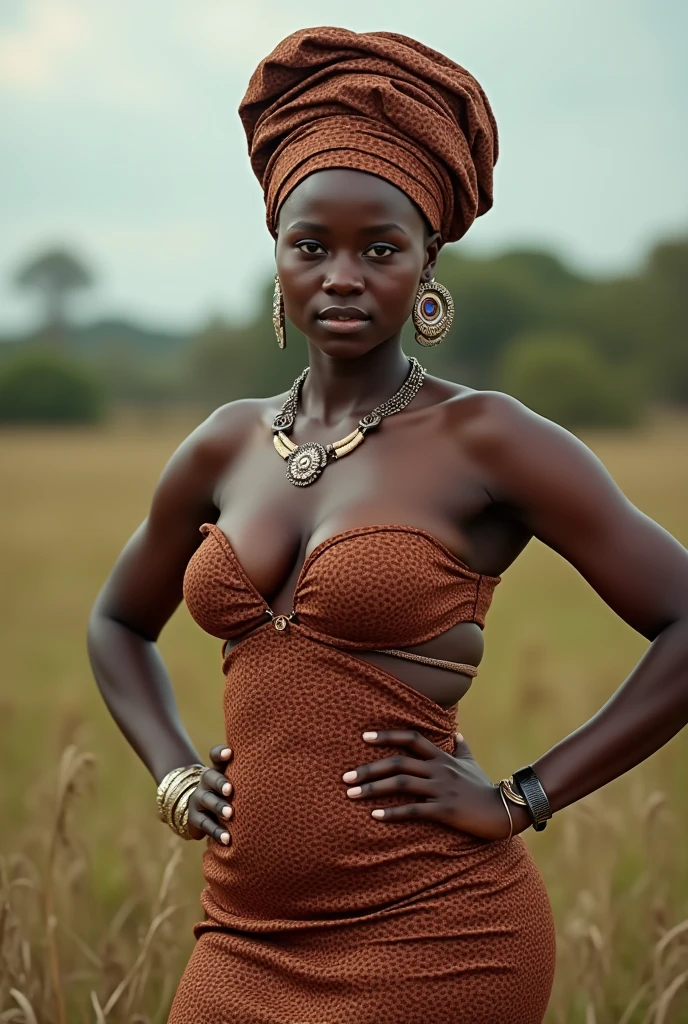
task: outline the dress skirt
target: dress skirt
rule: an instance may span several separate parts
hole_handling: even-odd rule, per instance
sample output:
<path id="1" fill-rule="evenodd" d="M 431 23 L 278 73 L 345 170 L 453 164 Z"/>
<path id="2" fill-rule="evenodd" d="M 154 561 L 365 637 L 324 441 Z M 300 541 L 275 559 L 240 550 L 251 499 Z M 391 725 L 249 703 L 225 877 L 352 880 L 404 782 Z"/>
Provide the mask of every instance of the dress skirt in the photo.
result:
<path id="1" fill-rule="evenodd" d="M 371 809 L 418 801 L 419 797 L 348 798 L 341 774 L 362 764 L 403 751 L 398 747 L 366 744 L 360 734 L 369 729 L 416 729 L 445 752 L 454 751 L 455 708 L 445 709 L 383 669 L 328 644 L 295 623 L 280 634 L 267 623 L 233 649 L 225 660 L 224 714 L 227 743 L 234 752 L 226 773 L 234 788 L 229 847 L 208 838 L 203 858 L 205 918 L 194 926 L 196 944 L 176 991 L 169 1024 L 540 1024 L 545 1013 L 554 976 L 555 940 L 552 912 L 542 878 L 521 837 L 491 842 L 427 820 L 385 822 L 371 818 Z"/>

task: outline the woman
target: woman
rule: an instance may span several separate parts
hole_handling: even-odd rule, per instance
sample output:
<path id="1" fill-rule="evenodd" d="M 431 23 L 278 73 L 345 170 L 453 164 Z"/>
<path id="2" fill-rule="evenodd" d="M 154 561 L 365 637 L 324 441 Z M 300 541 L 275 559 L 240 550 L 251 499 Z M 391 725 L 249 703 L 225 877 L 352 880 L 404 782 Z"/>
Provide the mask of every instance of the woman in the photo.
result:
<path id="1" fill-rule="evenodd" d="M 115 719 L 158 783 L 159 813 L 180 836 L 205 840 L 203 920 L 195 925 L 196 945 L 176 993 L 169 1021 L 257 1024 L 535 1024 L 543 1019 L 553 980 L 556 941 L 544 884 L 519 834 L 630 769 L 668 741 L 688 718 L 688 552 L 627 500 L 591 451 L 574 436 L 500 392 L 481 392 L 431 376 L 401 350 L 400 332 L 410 315 L 421 345 L 439 343 L 451 324 L 451 296 L 432 280 L 438 252 L 491 206 L 498 133 L 489 104 L 475 78 L 451 60 L 404 36 L 319 27 L 291 34 L 257 67 L 240 108 L 253 167 L 264 188 L 268 226 L 276 241 L 275 330 L 284 347 L 284 311 L 308 339 L 308 367 L 284 396 L 231 402 L 214 412 L 173 454 L 155 491 L 149 515 L 128 543 L 94 606 L 88 640 L 95 676 Z M 652 642 L 638 666 L 597 715 L 534 762 L 494 786 L 455 730 L 457 706 L 478 670 L 486 612 L 502 574 L 534 535 L 564 556 L 623 619 Z M 204 768 L 179 719 L 170 681 L 154 642 L 183 597 L 196 621 L 223 643 L 225 742 L 211 751 L 212 767 Z"/>

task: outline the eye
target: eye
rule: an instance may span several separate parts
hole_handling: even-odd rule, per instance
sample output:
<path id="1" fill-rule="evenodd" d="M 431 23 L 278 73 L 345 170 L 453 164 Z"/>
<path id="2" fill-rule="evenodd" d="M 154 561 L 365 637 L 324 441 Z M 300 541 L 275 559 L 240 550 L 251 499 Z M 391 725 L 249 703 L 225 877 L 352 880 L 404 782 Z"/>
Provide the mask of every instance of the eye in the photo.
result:
<path id="1" fill-rule="evenodd" d="M 398 252 L 396 248 L 386 243 L 376 243 L 367 250 L 368 253 L 372 249 L 375 254 L 375 258 L 384 258 L 386 254 L 385 250 L 390 253 Z M 384 250 L 381 253 L 380 250 Z"/>
<path id="2" fill-rule="evenodd" d="M 322 245 L 316 241 L 307 240 L 296 243 L 296 247 L 309 255 L 320 255 L 313 249 L 323 249 Z M 310 247 L 312 248 L 305 248 Z"/>

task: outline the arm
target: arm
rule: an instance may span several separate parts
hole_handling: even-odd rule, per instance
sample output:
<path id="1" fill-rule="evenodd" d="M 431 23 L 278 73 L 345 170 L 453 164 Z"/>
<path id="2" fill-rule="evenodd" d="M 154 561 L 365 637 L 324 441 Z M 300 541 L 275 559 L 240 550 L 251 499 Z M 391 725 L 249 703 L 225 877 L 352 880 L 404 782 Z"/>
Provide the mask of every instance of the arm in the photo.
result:
<path id="1" fill-rule="evenodd" d="M 88 654 L 99 689 L 118 726 L 158 783 L 174 767 L 201 761 L 180 719 L 170 678 L 155 643 L 162 629 L 181 601 L 185 566 L 202 539 L 198 527 L 205 521 L 215 521 L 218 513 L 212 496 L 219 477 L 238 445 L 239 438 L 255 404 L 248 399 L 221 407 L 187 437 L 169 460 L 156 487 L 149 514 L 125 546 L 92 608 L 88 628 Z"/>
<path id="2" fill-rule="evenodd" d="M 643 761 L 662 746 L 688 722 L 688 552 L 674 537 L 635 507 L 620 490 L 598 458 L 575 436 L 504 394 L 483 393 L 484 409 L 472 444 L 491 481 L 488 486 L 494 501 L 508 503 L 531 533 L 569 561 L 619 617 L 652 642 L 637 666 L 595 716 L 532 763 L 554 812 L 595 791 Z M 529 825 L 527 814 L 518 810 L 518 832 Z"/>

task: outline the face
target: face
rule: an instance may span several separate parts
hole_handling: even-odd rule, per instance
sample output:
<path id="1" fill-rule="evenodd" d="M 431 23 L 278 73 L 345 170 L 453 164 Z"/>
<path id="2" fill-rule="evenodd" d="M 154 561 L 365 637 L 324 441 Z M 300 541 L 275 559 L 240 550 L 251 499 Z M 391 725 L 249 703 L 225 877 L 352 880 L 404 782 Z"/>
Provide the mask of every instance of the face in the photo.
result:
<path id="1" fill-rule="evenodd" d="M 389 182 L 368 173 L 346 169 L 329 169 L 311 173 L 291 192 L 280 208 L 275 256 L 288 319 L 317 347 L 335 357 L 355 357 L 398 335 L 412 311 L 420 280 L 431 280 L 440 246 L 439 232 L 431 232 L 422 214 L 405 194 Z"/>

